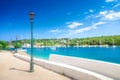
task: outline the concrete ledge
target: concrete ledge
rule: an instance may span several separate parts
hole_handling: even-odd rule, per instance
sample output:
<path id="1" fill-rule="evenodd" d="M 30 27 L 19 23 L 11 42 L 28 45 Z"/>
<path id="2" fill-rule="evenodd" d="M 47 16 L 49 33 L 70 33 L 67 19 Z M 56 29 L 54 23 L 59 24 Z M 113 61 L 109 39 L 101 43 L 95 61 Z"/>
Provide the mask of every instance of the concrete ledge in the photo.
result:
<path id="1" fill-rule="evenodd" d="M 89 59 L 80 58 L 65 56 L 53 54 L 51 54 L 49 60 L 49 61 L 53 61 L 54 62 L 66 64 L 74 66 L 81 68 L 83 68 L 94 72 L 108 76 L 113 78 L 117 80 L 120 80 L 120 65 L 118 64 L 111 63 L 107 62 L 100 61 Z"/>
<path id="2" fill-rule="evenodd" d="M 34 64 L 36 64 L 40 66 L 44 67 L 51 70 L 61 74 L 63 74 L 77 80 L 114 80 L 114 79 L 107 77 L 103 75 L 101 75 L 97 73 L 93 72 L 80 68 L 72 66 L 65 64 L 53 62 L 41 59 L 35 58 L 34 59 Z M 14 56 L 20 59 L 25 61 L 30 62 L 30 58 L 29 57 L 17 54 L 14 54 Z"/>

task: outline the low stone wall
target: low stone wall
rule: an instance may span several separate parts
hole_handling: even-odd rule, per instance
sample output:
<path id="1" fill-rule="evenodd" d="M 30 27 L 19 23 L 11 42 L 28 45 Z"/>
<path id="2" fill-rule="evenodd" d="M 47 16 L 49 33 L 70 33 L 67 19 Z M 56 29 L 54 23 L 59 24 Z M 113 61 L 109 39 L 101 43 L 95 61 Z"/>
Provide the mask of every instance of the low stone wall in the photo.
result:
<path id="1" fill-rule="evenodd" d="M 120 64 L 109 63 L 107 62 L 93 60 L 89 59 L 79 58 L 74 57 L 64 56 L 59 55 L 51 54 L 49 60 L 54 62 L 66 64 L 74 66 L 81 68 L 83 68 L 91 71 L 96 72 L 100 74 L 101 74 L 114 78 L 116 80 L 120 80 Z"/>
<path id="2" fill-rule="evenodd" d="M 75 79 L 76 80 L 114 80 L 114 79 L 101 75 L 94 72 L 88 71 L 88 70 L 76 67 L 65 64 L 53 62 L 46 60 L 35 58 L 34 59 L 34 64 L 36 64 L 51 70 L 61 74 L 63 74 L 70 77 Z M 25 61 L 30 62 L 30 57 L 21 55 L 19 54 L 14 54 L 14 56 L 20 59 Z"/>

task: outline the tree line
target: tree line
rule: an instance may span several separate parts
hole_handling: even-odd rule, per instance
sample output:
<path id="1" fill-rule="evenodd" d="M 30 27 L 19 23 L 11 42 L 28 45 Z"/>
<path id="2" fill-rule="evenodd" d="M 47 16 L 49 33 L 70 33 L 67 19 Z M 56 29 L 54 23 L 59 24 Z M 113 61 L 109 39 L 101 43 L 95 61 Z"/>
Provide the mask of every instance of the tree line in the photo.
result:
<path id="1" fill-rule="evenodd" d="M 116 35 L 114 36 L 107 36 L 95 37 L 81 38 L 64 38 L 56 39 L 58 38 L 50 39 L 34 39 L 34 45 L 45 46 L 53 46 L 57 45 L 66 46 L 74 46 L 79 45 L 77 46 L 84 45 L 107 45 L 112 46 L 113 45 L 120 46 L 120 35 Z M 22 44 L 26 43 L 30 44 L 30 39 L 25 39 L 23 40 L 19 40 L 18 42 Z"/>
<path id="2" fill-rule="evenodd" d="M 115 35 L 113 36 L 107 36 L 95 37 L 81 38 L 64 38 L 56 39 L 58 38 L 50 39 L 34 39 L 34 45 L 39 46 L 57 46 L 55 45 L 59 46 L 57 45 L 62 46 L 74 46 L 89 45 L 107 45 L 111 46 L 113 45 L 120 46 L 120 35 Z M 30 39 L 22 39 L 24 40 L 10 41 L 11 42 L 4 41 L 0 41 L 0 49 L 9 49 L 9 48 L 11 45 L 15 48 L 19 48 L 23 46 L 25 44 L 30 44 Z"/>

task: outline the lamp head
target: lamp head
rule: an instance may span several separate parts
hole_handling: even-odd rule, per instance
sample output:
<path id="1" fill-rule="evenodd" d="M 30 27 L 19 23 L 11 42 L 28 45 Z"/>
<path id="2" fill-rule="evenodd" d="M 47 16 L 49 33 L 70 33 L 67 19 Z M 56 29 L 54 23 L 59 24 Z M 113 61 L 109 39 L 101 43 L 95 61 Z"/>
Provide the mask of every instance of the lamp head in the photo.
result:
<path id="1" fill-rule="evenodd" d="M 29 15 L 30 16 L 30 20 L 33 20 L 34 19 L 34 15 L 35 15 L 33 11 L 31 11 Z"/>

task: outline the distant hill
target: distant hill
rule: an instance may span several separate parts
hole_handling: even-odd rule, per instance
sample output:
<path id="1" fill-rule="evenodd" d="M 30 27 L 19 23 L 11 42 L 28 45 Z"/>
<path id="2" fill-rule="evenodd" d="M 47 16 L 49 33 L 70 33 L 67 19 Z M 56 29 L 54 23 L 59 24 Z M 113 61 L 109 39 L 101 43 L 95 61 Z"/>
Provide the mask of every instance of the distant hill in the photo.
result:
<path id="1" fill-rule="evenodd" d="M 105 36 L 95 37 L 81 38 L 75 38 L 69 39 L 71 38 L 67 38 L 55 39 L 57 38 L 51 39 L 34 39 L 34 45 L 39 46 L 56 46 L 54 45 L 59 46 L 57 45 L 62 46 L 73 46 L 88 45 L 109 45 L 110 46 L 115 45 L 120 46 L 120 35 L 116 35 L 112 36 Z M 25 43 L 30 44 L 30 39 L 24 39 L 22 40 L 18 40 L 18 43 L 25 44 Z M 15 41 L 12 41 L 13 44 Z"/>

